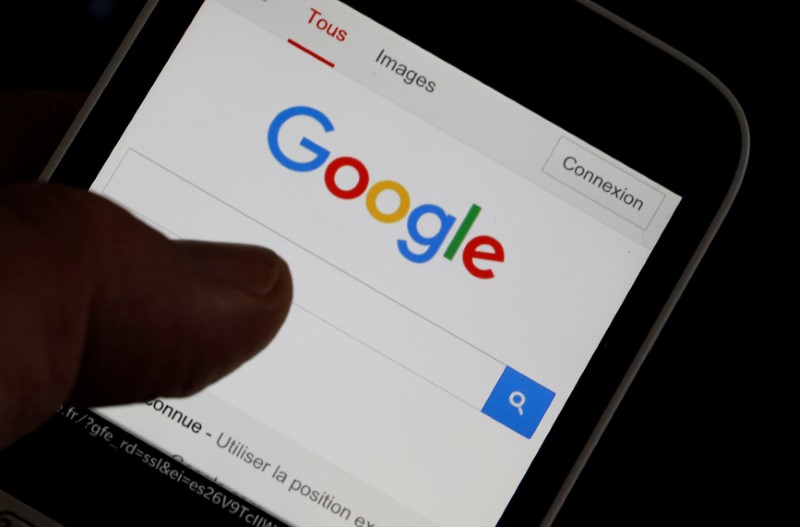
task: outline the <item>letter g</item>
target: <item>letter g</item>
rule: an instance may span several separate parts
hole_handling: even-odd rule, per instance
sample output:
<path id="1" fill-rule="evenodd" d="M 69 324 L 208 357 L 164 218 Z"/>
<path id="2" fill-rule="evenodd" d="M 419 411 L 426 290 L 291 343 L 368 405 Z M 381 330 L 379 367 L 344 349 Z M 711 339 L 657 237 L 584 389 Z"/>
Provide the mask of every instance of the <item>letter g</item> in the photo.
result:
<path id="1" fill-rule="evenodd" d="M 319 123 L 326 132 L 331 132 L 334 128 L 330 120 L 320 111 L 310 107 L 302 106 L 295 106 L 282 111 L 275 117 L 269 127 L 267 137 L 270 150 L 277 161 L 290 170 L 301 172 L 313 171 L 323 165 L 331 153 L 317 144 L 304 137 L 300 140 L 300 145 L 316 155 L 309 161 L 300 162 L 290 159 L 281 149 L 277 138 L 283 125 L 291 119 L 297 116 L 305 116 L 310 117 Z"/>

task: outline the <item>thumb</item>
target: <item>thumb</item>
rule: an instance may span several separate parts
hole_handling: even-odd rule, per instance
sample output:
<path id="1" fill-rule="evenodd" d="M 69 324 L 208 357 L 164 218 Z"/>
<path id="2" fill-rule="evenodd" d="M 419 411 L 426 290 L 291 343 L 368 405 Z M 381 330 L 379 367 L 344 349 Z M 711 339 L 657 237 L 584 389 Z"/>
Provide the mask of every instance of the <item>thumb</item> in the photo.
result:
<path id="1" fill-rule="evenodd" d="M 29 184 L 0 189 L 0 449 L 51 416 L 58 405 L 67 399 L 85 405 L 104 405 L 147 400 L 152 397 L 187 395 L 222 377 L 270 343 L 287 315 L 292 295 L 291 277 L 285 262 L 268 249 L 241 245 L 170 241 L 112 203 L 91 193 L 50 184 Z"/>

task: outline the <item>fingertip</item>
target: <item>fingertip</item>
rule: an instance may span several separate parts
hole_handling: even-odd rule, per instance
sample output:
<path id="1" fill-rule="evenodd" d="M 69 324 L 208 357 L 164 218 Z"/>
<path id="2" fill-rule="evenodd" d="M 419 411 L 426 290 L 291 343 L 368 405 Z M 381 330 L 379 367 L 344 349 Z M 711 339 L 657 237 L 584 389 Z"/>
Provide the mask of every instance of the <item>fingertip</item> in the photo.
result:
<path id="1" fill-rule="evenodd" d="M 110 404 L 146 400 L 156 396 L 185 396 L 196 392 L 234 370 L 268 345 L 278 332 L 288 314 L 292 297 L 292 279 L 287 263 L 272 251 L 262 247 L 235 244 L 179 241 L 165 241 L 160 256 L 148 255 L 143 259 L 147 264 L 129 264 L 137 259 L 129 249 L 119 267 L 110 266 L 118 276 L 102 279 L 115 286 L 97 291 L 91 336 L 81 374 L 72 397 L 84 404 Z"/>
<path id="2" fill-rule="evenodd" d="M 184 241 L 177 243 L 199 268 L 203 288 L 193 300 L 204 305 L 203 310 L 193 312 L 189 319 L 203 327 L 193 338 L 202 334 L 203 343 L 195 347 L 194 352 L 204 371 L 194 371 L 187 385 L 174 387 L 173 396 L 189 395 L 228 374 L 268 346 L 282 327 L 289 312 L 293 295 L 293 283 L 288 263 L 271 250 L 263 247 L 239 244 Z"/>
<path id="3" fill-rule="evenodd" d="M 287 275 L 291 284 L 291 277 L 285 261 L 273 251 L 267 248 L 259 246 L 230 243 L 215 243 L 195 241 L 179 241 L 175 243 L 179 246 L 198 264 L 215 279 L 246 292 L 259 296 L 270 296 L 282 275 Z"/>

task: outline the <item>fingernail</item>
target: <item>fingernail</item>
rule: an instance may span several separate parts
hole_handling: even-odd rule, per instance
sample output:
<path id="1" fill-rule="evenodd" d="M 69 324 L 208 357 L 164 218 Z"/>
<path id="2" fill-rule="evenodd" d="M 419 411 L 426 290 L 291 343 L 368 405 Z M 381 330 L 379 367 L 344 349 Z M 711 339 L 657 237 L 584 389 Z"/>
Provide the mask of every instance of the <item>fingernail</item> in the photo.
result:
<path id="1" fill-rule="evenodd" d="M 286 268 L 285 264 L 279 256 L 270 250 L 262 247 L 238 244 L 189 241 L 177 241 L 196 264 L 200 265 L 204 271 L 209 273 L 216 279 L 229 286 L 260 296 L 266 296 L 273 289 L 279 278 Z"/>

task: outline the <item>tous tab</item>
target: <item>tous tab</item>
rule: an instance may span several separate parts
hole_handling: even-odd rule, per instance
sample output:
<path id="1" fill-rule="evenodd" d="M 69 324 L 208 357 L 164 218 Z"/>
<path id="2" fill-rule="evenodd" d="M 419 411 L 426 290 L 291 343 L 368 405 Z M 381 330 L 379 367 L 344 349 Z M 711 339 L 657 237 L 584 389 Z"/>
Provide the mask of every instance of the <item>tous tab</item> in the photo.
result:
<path id="1" fill-rule="evenodd" d="M 311 14 L 307 22 L 310 25 L 315 26 L 318 30 L 323 31 L 332 37 L 339 41 L 344 41 L 347 36 L 347 31 L 324 17 L 322 12 L 312 7 L 311 9 Z"/>

